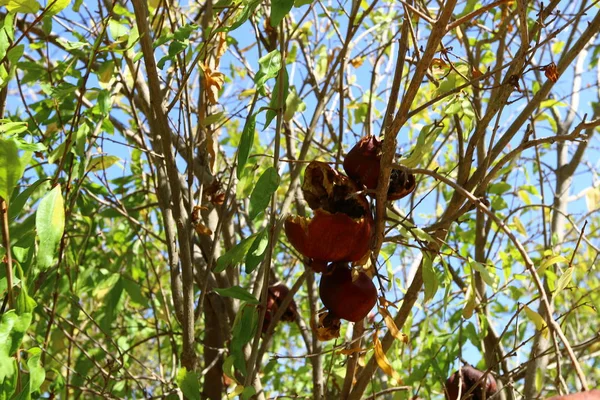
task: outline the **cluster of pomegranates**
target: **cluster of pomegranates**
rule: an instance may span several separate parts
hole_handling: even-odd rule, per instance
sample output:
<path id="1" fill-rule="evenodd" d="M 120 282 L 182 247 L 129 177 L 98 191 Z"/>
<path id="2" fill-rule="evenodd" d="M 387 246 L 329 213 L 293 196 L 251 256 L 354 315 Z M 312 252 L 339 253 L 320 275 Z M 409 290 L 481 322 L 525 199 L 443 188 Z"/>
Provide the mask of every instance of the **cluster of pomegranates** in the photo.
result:
<path id="1" fill-rule="evenodd" d="M 319 295 L 326 309 L 318 315 L 318 325 L 314 328 L 322 341 L 339 336 L 340 319 L 356 322 L 362 320 L 375 305 L 377 298 L 377 292 L 371 278 L 363 272 L 352 268 L 350 264 L 365 265 L 370 255 L 371 236 L 374 226 L 370 205 L 366 195 L 373 195 L 378 183 L 383 141 L 374 136 L 365 136 L 346 155 L 343 165 L 346 175 L 332 168 L 326 163 L 313 161 L 306 167 L 302 189 L 304 198 L 314 213 L 314 217 L 289 216 L 285 222 L 285 232 L 292 246 L 308 259 L 308 264 L 314 272 L 323 273 L 319 289 Z M 394 169 L 391 174 L 387 199 L 397 200 L 411 193 L 415 187 L 415 177 L 403 169 Z"/>

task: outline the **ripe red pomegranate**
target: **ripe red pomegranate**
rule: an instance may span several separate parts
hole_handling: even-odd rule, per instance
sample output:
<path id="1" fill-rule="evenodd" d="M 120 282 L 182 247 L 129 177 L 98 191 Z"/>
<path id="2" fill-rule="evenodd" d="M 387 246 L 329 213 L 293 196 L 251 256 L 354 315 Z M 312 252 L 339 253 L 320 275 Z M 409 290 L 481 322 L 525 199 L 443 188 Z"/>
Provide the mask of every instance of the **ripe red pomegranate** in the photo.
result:
<path id="1" fill-rule="evenodd" d="M 354 322 L 357 322 L 366 317 L 375 304 L 377 299 L 377 291 L 371 279 L 361 271 L 353 282 L 352 272 L 347 263 L 334 263 L 329 266 L 329 272 L 323 274 L 320 282 L 319 293 L 321 300 L 330 313 L 339 318 Z"/>
<path id="2" fill-rule="evenodd" d="M 462 383 L 460 393 L 461 391 L 461 399 L 483 400 L 484 398 L 488 398 L 492 395 L 497 392 L 497 384 L 494 378 L 491 374 L 488 374 L 486 379 L 478 383 L 484 374 L 483 372 L 472 367 L 473 366 L 466 365 L 461 368 L 462 376 L 462 381 L 458 371 L 451 375 L 446 382 L 445 391 L 446 400 L 459 400 L 459 382 Z M 467 396 L 464 395 L 476 385 L 478 386 Z"/>
<path id="3" fill-rule="evenodd" d="M 364 185 L 367 189 L 376 190 L 380 171 L 380 165 L 383 143 L 377 136 L 365 136 L 353 147 L 344 159 L 343 167 L 348 176 L 354 181 L 360 185 Z M 388 201 L 397 200 L 411 193 L 415 189 L 416 183 L 414 175 L 408 173 L 403 169 L 394 169 L 391 174 L 388 192 Z"/>
<path id="4" fill-rule="evenodd" d="M 304 256 L 312 259 L 311 266 L 316 272 L 323 272 L 327 262 L 343 261 L 354 262 L 362 260 L 366 258 L 370 249 L 370 243 L 373 220 L 368 202 L 365 197 L 356 193 L 357 187 L 345 176 L 332 169 L 329 165 L 319 162 L 311 162 L 306 169 L 302 188 L 304 196 L 311 208 L 315 210 L 313 218 L 306 218 L 298 216 L 289 216 L 285 222 L 285 232 L 291 244 Z"/>
<path id="5" fill-rule="evenodd" d="M 546 400 L 600 400 L 600 390 L 591 390 L 591 391 L 575 393 L 573 394 L 562 396 L 555 396 Z"/>

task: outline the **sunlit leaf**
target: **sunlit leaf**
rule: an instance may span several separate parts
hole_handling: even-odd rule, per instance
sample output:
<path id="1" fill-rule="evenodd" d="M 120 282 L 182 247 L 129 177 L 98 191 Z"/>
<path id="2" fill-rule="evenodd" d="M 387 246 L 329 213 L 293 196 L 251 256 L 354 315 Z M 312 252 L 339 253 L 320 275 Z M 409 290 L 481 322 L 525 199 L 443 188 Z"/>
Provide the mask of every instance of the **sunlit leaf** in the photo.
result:
<path id="1" fill-rule="evenodd" d="M 93 172 L 107 169 L 120 161 L 120 158 L 116 156 L 106 155 L 93 156 L 89 162 L 88 169 L 89 172 Z"/>
<path id="2" fill-rule="evenodd" d="M 391 335 L 398 340 L 403 343 L 408 343 L 408 336 L 399 331 L 399 330 L 395 323 L 393 318 L 387 309 L 379 306 L 379 311 L 382 316 L 387 327 Z"/>
<path id="3" fill-rule="evenodd" d="M 18 146 L 15 140 L 10 139 L 6 140 L 0 139 L 0 198 L 3 198 L 7 202 L 9 202 L 12 193 L 17 183 L 22 176 L 25 169 L 31 158 L 31 152 L 26 152 L 19 158 Z"/>
<path id="4" fill-rule="evenodd" d="M 435 295 L 439 287 L 439 283 L 437 275 L 433 266 L 433 260 L 431 256 L 428 252 L 423 252 L 423 262 L 422 270 L 424 286 L 424 301 L 426 302 L 432 299 Z"/>
<path id="5" fill-rule="evenodd" d="M 7 9 L 12 13 L 36 13 L 40 8 L 39 3 L 35 0 L 9 0 L 6 5 Z"/>
<path id="6" fill-rule="evenodd" d="M 193 371 L 189 371 L 185 368 L 180 368 L 177 374 L 176 382 L 178 387 L 179 387 L 186 398 L 192 400 L 200 400 L 200 394 L 201 392 L 199 382 L 199 378 L 197 374 Z"/>
<path id="7" fill-rule="evenodd" d="M 266 82 L 268 80 L 277 76 L 278 71 L 282 68 L 282 59 L 281 54 L 278 50 L 274 50 L 259 59 L 259 70 L 255 76 L 254 81 L 257 87 L 261 88 Z"/>
<path id="8" fill-rule="evenodd" d="M 527 316 L 534 324 L 536 328 L 536 330 L 541 331 L 543 336 L 546 337 L 548 336 L 548 329 L 546 329 L 546 324 L 542 316 L 527 306 L 525 304 L 524 309 L 524 310 Z"/>
<path id="9" fill-rule="evenodd" d="M 568 264 L 569 260 L 565 257 L 561 255 L 555 255 L 544 259 L 540 265 L 537 270 L 538 274 L 543 275 L 548 267 L 553 265 L 557 263 L 563 263 Z"/>
<path id="10" fill-rule="evenodd" d="M 399 375 L 392 367 L 384 352 L 381 344 L 378 338 L 378 333 L 376 329 L 373 336 L 374 348 L 374 355 L 376 362 L 379 367 L 384 373 L 392 378 L 396 383 L 400 383 L 401 379 Z"/>
<path id="11" fill-rule="evenodd" d="M 44 269 L 52 265 L 55 254 L 56 248 L 62 237 L 64 229 L 65 223 L 64 203 L 61 190 L 61 186 L 58 185 L 43 197 L 36 212 L 36 225 L 37 235 L 39 239 L 38 258 L 38 267 Z"/>
<path id="12" fill-rule="evenodd" d="M 573 268 L 572 266 L 567 268 L 557 281 L 554 295 L 556 296 L 558 294 L 564 289 L 571 283 L 573 277 L 574 267 Z"/>

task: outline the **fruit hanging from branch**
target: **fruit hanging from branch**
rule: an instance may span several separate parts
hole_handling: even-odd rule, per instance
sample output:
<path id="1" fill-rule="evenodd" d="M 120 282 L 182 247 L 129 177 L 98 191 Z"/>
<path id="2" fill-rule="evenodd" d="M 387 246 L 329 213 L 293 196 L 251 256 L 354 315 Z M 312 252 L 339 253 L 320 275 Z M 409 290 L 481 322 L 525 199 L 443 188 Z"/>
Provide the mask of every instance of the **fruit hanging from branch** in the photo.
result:
<path id="1" fill-rule="evenodd" d="M 326 164 L 318 162 L 311 162 L 305 171 L 305 178 L 302 188 L 303 194 L 309 205 L 314 211 L 313 219 L 299 216 L 289 216 L 285 222 L 285 232 L 292 246 L 303 255 L 313 260 L 311 264 L 316 272 L 323 272 L 327 262 L 345 261 L 350 262 L 362 262 L 368 259 L 373 221 L 368 201 L 364 196 L 357 193 L 357 187 L 345 176 L 336 171 Z"/>
<path id="2" fill-rule="evenodd" d="M 377 137 L 372 135 L 361 138 L 357 144 L 349 151 L 344 160 L 343 166 L 346 173 L 354 182 L 371 190 L 376 190 L 381 169 L 380 165 L 383 147 L 383 141 Z M 414 191 L 416 184 L 415 176 L 403 169 L 393 169 L 390 176 L 390 180 L 387 198 L 389 201 L 401 199 Z"/>
<path id="3" fill-rule="evenodd" d="M 263 334 L 267 332 L 273 317 L 281 306 L 283 301 L 289 292 L 289 288 L 283 284 L 278 284 L 269 286 L 267 296 L 267 308 L 262 330 Z M 294 300 L 292 299 L 281 317 L 281 321 L 288 322 L 295 322 L 297 315 L 297 306 Z"/>
<path id="4" fill-rule="evenodd" d="M 460 372 L 458 371 L 451 375 L 446 382 L 445 389 L 445 394 L 446 400 L 459 400 L 459 387 L 460 389 L 460 399 L 482 400 L 485 398 L 490 398 L 493 394 L 497 392 L 497 384 L 493 376 L 488 373 L 486 378 L 482 379 L 484 372 L 467 365 L 462 367 Z"/>
<path id="5" fill-rule="evenodd" d="M 600 400 L 600 390 L 590 390 L 592 391 L 581 392 L 568 395 L 560 396 L 555 396 L 546 400 Z"/>
<path id="6" fill-rule="evenodd" d="M 323 273 L 319 288 L 319 294 L 323 303 L 330 313 L 339 318 L 354 322 L 360 321 L 367 316 L 369 312 L 375 305 L 377 298 L 377 291 L 371 279 L 363 272 L 355 272 L 354 277 L 352 270 L 347 263 L 342 262 L 331 264 L 328 268 L 328 272 Z"/>

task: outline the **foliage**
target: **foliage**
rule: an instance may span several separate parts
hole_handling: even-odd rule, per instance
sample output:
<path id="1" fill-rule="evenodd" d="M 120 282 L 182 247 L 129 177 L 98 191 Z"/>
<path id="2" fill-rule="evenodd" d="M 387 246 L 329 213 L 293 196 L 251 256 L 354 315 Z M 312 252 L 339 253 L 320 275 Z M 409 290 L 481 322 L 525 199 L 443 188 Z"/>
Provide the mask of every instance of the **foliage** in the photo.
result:
<path id="1" fill-rule="evenodd" d="M 158 0 L 109 2 L 2 0 L 0 14 L 0 205 L 2 225 L 0 284 L 0 398 L 252 398 L 395 398 L 444 398 L 444 380 L 465 361 L 494 375 L 503 388 L 500 399 L 539 398 L 600 386 L 599 343 L 600 274 L 599 97 L 600 12 L 595 2 L 486 1 L 398 2 L 388 0 L 331 2 L 301 0 L 173 2 Z M 379 289 L 378 305 L 363 323 L 342 323 L 341 338 L 321 343 L 317 338 L 319 277 L 288 241 L 282 229 L 287 215 L 311 216 L 300 190 L 306 164 L 313 160 L 324 161 L 341 170 L 344 155 L 364 135 L 383 135 L 382 182 L 399 163 L 417 177 L 417 189 L 407 198 L 385 204 L 386 187 L 371 193 L 375 225 L 372 261 L 363 267 Z M 276 313 L 266 318 L 270 284 L 285 282 L 299 310 L 295 322 L 281 323 Z"/>

